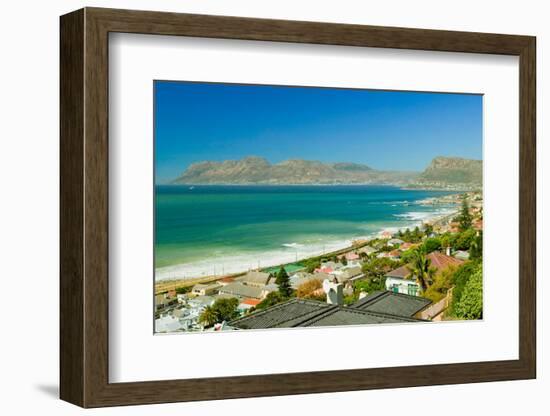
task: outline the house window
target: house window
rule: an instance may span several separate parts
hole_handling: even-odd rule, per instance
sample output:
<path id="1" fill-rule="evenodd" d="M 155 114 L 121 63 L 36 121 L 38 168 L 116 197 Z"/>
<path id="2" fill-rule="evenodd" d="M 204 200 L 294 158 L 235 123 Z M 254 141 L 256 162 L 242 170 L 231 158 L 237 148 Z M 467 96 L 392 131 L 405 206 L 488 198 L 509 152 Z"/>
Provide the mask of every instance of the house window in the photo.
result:
<path id="1" fill-rule="evenodd" d="M 392 287 L 392 291 L 395 293 L 399 293 L 399 285 L 397 284 L 393 284 Z"/>
<path id="2" fill-rule="evenodd" d="M 408 285 L 407 291 L 408 295 L 416 296 L 417 294 L 417 287 L 414 285 Z"/>

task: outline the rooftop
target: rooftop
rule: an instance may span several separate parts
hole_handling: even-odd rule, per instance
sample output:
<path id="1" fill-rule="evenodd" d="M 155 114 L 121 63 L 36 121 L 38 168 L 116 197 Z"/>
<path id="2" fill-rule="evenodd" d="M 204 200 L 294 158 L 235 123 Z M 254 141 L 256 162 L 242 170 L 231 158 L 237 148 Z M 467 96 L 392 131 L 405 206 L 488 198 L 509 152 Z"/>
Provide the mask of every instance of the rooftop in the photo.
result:
<path id="1" fill-rule="evenodd" d="M 237 282 L 233 282 L 221 287 L 218 292 L 222 294 L 232 295 L 245 298 L 252 298 L 261 299 L 264 289 L 258 287 L 246 285 Z"/>
<path id="2" fill-rule="evenodd" d="M 433 252 L 427 255 L 427 257 L 430 261 L 432 267 L 435 267 L 438 273 L 442 271 L 450 266 L 458 266 L 464 263 L 462 260 L 452 257 L 445 255 L 439 252 Z M 410 265 L 405 265 L 386 273 L 386 277 L 407 278 L 411 273 L 409 269 Z"/>
<path id="3" fill-rule="evenodd" d="M 241 329 L 257 329 L 303 327 L 324 326 L 353 325 L 383 323 L 416 322 L 421 320 L 411 318 L 411 315 L 402 316 L 386 313 L 328 304 L 323 302 L 307 299 L 296 298 L 285 302 L 234 320 L 229 324 L 233 327 Z"/>
<path id="4" fill-rule="evenodd" d="M 248 298 L 241 300 L 241 304 L 249 305 L 253 306 L 257 306 L 261 301 L 257 299 Z"/>
<path id="5" fill-rule="evenodd" d="M 252 283 L 262 285 L 266 285 L 269 281 L 271 276 L 269 273 L 256 271 L 250 271 L 243 276 L 236 279 L 240 282 Z"/>
<path id="6" fill-rule="evenodd" d="M 374 312 L 411 317 L 429 305 L 431 301 L 425 298 L 397 293 L 390 291 L 377 291 L 356 302 L 351 305 L 352 308 Z"/>
<path id="7" fill-rule="evenodd" d="M 193 291 L 197 290 L 208 289 L 213 289 L 219 286 L 219 284 L 215 282 L 211 282 L 213 283 L 198 283 L 194 285 L 192 289 Z"/>

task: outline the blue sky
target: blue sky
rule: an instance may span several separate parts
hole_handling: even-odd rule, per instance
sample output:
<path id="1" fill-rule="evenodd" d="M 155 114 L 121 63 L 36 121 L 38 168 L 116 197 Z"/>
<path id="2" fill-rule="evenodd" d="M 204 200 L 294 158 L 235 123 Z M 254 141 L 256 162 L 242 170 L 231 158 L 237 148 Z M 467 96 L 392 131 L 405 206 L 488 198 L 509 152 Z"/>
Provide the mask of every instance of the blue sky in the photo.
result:
<path id="1" fill-rule="evenodd" d="M 366 164 L 376 169 L 391 170 L 423 170 L 434 156 L 454 156 L 477 159 L 482 158 L 482 96 L 476 95 L 340 89 L 155 81 L 155 161 L 157 184 L 176 178 L 192 163 L 205 160 L 220 161 L 248 156 L 261 156 L 273 163 L 296 158 L 329 162 L 353 162 Z"/>

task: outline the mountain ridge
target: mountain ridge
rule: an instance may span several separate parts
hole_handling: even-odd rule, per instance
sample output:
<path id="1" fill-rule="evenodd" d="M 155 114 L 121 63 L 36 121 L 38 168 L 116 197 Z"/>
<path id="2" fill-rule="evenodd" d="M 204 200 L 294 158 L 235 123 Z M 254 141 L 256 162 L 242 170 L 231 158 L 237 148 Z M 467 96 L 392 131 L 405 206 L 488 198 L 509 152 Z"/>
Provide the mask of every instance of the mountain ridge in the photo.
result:
<path id="1" fill-rule="evenodd" d="M 450 186 L 468 188 L 481 186 L 482 161 L 455 157 L 447 157 L 439 156 L 433 159 L 423 172 L 400 171 L 387 171 L 377 170 L 365 164 L 346 162 L 327 163 L 313 160 L 291 159 L 273 164 L 264 158 L 256 156 L 248 156 L 238 160 L 227 160 L 219 162 L 211 161 L 204 161 L 191 164 L 172 184 L 205 185 L 305 185 L 321 184 L 325 185 L 350 184 L 389 184 L 417 188 L 427 187 L 434 188 L 446 188 Z"/>

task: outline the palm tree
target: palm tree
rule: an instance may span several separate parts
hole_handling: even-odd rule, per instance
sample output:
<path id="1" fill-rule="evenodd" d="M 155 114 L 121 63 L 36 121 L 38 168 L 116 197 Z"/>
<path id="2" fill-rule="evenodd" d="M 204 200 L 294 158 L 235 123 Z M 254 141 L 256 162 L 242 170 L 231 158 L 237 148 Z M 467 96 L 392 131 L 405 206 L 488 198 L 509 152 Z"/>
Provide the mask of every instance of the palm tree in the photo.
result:
<path id="1" fill-rule="evenodd" d="M 431 266 L 431 260 L 427 258 L 425 254 L 419 251 L 415 251 L 414 255 L 413 260 L 408 268 L 411 273 L 406 277 L 415 277 L 422 289 L 422 291 L 426 291 L 428 287 L 428 282 L 432 281 L 434 276 L 436 272 L 435 268 Z"/>
<path id="2" fill-rule="evenodd" d="M 207 327 L 211 326 L 217 323 L 218 317 L 216 311 L 211 306 L 207 306 L 200 315 L 199 320 L 200 323 Z"/>

